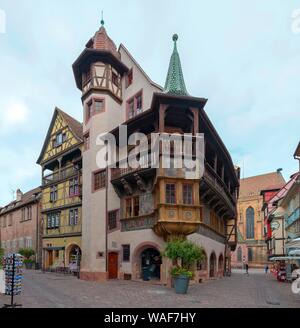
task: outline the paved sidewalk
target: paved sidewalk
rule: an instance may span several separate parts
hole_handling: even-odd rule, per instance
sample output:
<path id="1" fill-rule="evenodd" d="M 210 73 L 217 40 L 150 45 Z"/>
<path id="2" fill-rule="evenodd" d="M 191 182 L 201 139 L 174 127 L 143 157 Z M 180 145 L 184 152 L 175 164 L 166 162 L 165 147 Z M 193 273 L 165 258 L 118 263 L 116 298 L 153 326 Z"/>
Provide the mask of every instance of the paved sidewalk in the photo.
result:
<path id="1" fill-rule="evenodd" d="M 111 281 L 104 283 L 100 283 L 81 281 L 73 277 L 55 274 L 32 271 L 25 272 L 23 293 L 21 297 L 15 299 L 26 308 L 106 308 L 112 307 L 137 308 L 143 307 L 154 308 L 210 308 L 219 307 L 232 308 L 237 307 L 246 308 L 261 307 L 268 308 L 273 307 L 277 308 L 282 307 L 300 308 L 300 296 L 292 293 L 290 284 L 277 282 L 272 275 L 266 275 L 261 271 L 250 271 L 249 277 L 240 270 L 235 270 L 231 276 L 223 279 L 209 281 L 202 284 L 191 285 L 187 295 L 176 295 L 174 290 L 163 286 L 148 284 L 144 282 L 118 281 Z M 9 301 L 9 297 L 0 296 L 0 306 Z"/>

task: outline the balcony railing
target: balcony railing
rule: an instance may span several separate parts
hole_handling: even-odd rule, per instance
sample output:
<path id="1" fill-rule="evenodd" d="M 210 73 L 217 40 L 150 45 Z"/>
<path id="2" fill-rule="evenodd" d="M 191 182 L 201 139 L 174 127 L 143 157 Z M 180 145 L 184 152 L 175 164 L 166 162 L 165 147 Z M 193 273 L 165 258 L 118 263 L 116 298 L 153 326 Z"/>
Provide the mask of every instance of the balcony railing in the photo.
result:
<path id="1" fill-rule="evenodd" d="M 220 193 L 226 202 L 230 205 L 231 209 L 235 212 L 235 205 L 236 201 L 234 197 L 231 195 L 229 190 L 227 186 L 224 182 L 213 169 L 210 165 L 206 163 L 204 176 L 207 181 Z"/>
<path id="2" fill-rule="evenodd" d="M 44 177 L 43 178 L 43 186 L 57 182 L 65 179 L 70 178 L 79 174 L 80 174 L 80 170 L 79 170 L 74 166 L 70 166 L 63 169 L 62 168 L 60 172 L 58 171 Z"/>

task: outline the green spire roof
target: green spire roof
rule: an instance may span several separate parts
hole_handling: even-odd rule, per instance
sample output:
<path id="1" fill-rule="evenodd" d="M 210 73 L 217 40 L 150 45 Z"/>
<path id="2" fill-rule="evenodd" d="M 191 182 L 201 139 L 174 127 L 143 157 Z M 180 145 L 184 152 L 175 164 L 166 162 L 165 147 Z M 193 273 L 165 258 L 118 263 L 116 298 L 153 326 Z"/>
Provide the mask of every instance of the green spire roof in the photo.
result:
<path id="1" fill-rule="evenodd" d="M 168 73 L 164 90 L 165 94 L 166 93 L 177 95 L 188 95 L 185 84 L 179 54 L 177 50 L 177 44 L 178 36 L 176 33 L 173 37 L 174 45 L 174 49 L 173 53 L 171 57 Z"/>

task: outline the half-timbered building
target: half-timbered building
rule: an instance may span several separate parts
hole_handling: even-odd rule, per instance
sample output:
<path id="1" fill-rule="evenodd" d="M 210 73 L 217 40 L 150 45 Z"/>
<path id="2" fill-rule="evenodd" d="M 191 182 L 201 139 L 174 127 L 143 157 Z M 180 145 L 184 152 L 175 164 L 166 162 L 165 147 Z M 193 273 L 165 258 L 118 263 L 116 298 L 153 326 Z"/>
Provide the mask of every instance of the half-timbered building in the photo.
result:
<path id="1" fill-rule="evenodd" d="M 82 124 L 61 110 L 56 108 L 40 155 L 37 163 L 42 167 L 42 205 L 43 227 L 43 269 L 48 270 L 54 270 L 78 267 L 81 250 L 82 205 L 81 189 L 82 179 L 82 149 L 83 145 Z"/>
<path id="2" fill-rule="evenodd" d="M 197 280 L 224 275 L 224 270 L 230 266 L 230 252 L 236 248 L 236 205 L 239 187 L 239 170 L 234 166 L 230 155 L 204 109 L 207 99 L 190 96 L 186 88 L 177 47 L 178 35 L 173 36 L 174 49 L 170 62 L 165 88 L 160 87 L 150 79 L 122 43 L 118 50 L 114 42 L 108 37 L 103 20 L 102 25 L 73 65 L 74 74 L 77 86 L 82 93 L 83 113 L 83 138 L 85 147 L 83 153 L 83 208 L 81 278 L 86 280 L 125 279 L 141 279 L 143 268 L 149 268 L 152 279 L 157 279 L 164 283 L 168 282 L 171 263 L 162 256 L 167 241 L 173 236 L 185 236 L 205 249 L 205 258 L 197 267 Z M 144 133 L 150 141 L 150 133 L 176 133 L 180 135 L 190 133 L 194 139 L 199 132 L 205 135 L 205 148 L 204 175 L 193 179 L 187 178 L 188 172 L 184 169 L 164 169 L 160 164 L 158 168 L 146 167 L 122 168 L 121 159 L 114 168 L 99 169 L 96 159 L 100 148 L 98 141 L 98 135 L 110 132 L 119 140 L 120 124 L 127 126 L 128 136 L 135 132 Z M 121 149 L 122 145 L 118 142 L 117 146 Z"/>

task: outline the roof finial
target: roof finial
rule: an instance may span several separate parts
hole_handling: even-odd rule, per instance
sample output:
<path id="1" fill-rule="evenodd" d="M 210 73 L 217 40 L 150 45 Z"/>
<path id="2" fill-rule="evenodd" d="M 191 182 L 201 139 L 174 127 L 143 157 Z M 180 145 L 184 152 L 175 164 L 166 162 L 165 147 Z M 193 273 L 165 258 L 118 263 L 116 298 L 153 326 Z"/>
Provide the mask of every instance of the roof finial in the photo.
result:
<path id="1" fill-rule="evenodd" d="M 175 34 L 173 36 L 173 41 L 176 43 L 178 40 L 178 36 L 179 35 Z"/>
<path id="2" fill-rule="evenodd" d="M 103 27 L 105 23 L 104 20 L 103 15 L 103 11 L 102 9 L 102 15 L 101 24 Z"/>

